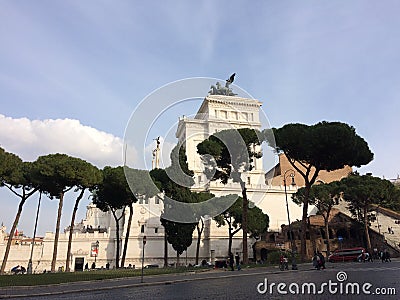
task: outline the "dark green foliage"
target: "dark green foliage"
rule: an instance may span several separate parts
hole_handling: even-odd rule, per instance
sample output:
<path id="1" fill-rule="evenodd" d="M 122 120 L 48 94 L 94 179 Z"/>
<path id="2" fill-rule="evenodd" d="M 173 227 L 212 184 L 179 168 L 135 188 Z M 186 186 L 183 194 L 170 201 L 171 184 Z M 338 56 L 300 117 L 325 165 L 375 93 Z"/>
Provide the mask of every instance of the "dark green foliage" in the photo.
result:
<path id="1" fill-rule="evenodd" d="M 390 196 L 385 200 L 381 202 L 381 206 L 395 211 L 400 212 L 400 186 L 398 185 L 396 186 L 395 184 L 394 189 L 391 189 Z"/>
<path id="2" fill-rule="evenodd" d="M 390 181 L 371 176 L 372 175 L 365 175 L 361 176 L 357 174 L 353 174 L 346 178 L 343 178 L 340 182 L 341 188 L 343 192 L 345 200 L 349 202 L 349 208 L 352 213 L 357 219 L 360 222 L 364 225 L 364 231 L 367 243 L 367 248 L 371 251 L 371 244 L 368 227 L 369 229 L 370 212 L 374 206 L 374 204 L 378 205 L 399 200 L 394 198 L 397 197 L 394 185 Z"/>
<path id="3" fill-rule="evenodd" d="M 283 151 L 289 159 L 309 165 L 313 166 L 318 170 L 323 170 L 330 171 L 340 169 L 347 165 L 360 167 L 362 165 L 368 164 L 373 158 L 373 154 L 370 150 L 365 140 L 356 134 L 354 127 L 348 125 L 340 122 L 328 122 L 324 121 L 314 125 L 294 124 L 288 124 L 278 129 L 274 129 L 274 133 L 276 145 L 278 151 Z"/>
<path id="4" fill-rule="evenodd" d="M 244 128 L 236 130 L 232 129 L 218 132 L 202 142 L 197 146 L 197 152 L 202 155 L 202 159 L 206 167 L 205 175 L 212 180 L 219 180 L 223 183 L 226 184 L 231 176 L 234 182 L 240 182 L 240 174 L 252 170 L 252 163 L 254 158 L 260 158 L 263 154 L 260 152 L 255 152 L 253 147 L 261 145 L 261 140 L 259 139 L 260 133 L 253 129 Z"/>
<path id="5" fill-rule="evenodd" d="M 193 172 L 188 168 L 187 159 L 185 152 L 185 148 L 178 144 L 171 152 L 171 166 L 165 170 L 161 169 L 154 169 L 149 173 L 158 188 L 164 192 L 164 211 L 160 218 L 166 232 L 167 240 L 177 252 L 179 256 L 191 245 L 193 232 L 202 217 L 202 212 L 197 210 L 195 205 L 182 207 L 178 203 L 190 203 L 194 204 L 205 201 L 213 197 L 213 195 L 208 193 L 199 193 L 191 192 L 190 188 L 194 183 L 193 177 Z M 197 222 L 191 223 L 183 223 L 173 222 L 171 217 L 177 212 L 181 212 L 186 214 L 190 214 Z M 198 228 L 200 235 L 203 230 Z"/>
<path id="6" fill-rule="evenodd" d="M 253 160 L 262 157 L 262 152 L 255 151 L 261 144 L 263 139 L 261 133 L 255 129 L 245 128 L 224 130 L 216 133 L 197 145 L 197 152 L 200 154 L 205 166 L 205 174 L 209 180 L 219 180 L 224 184 L 228 183 L 229 179 L 240 184 L 243 199 L 242 212 L 242 225 L 243 237 L 242 241 L 243 253 L 243 261 L 246 265 L 248 261 L 247 234 L 248 234 L 248 204 L 246 184 L 241 178 L 241 174 L 252 170 L 252 166 Z"/>
<path id="7" fill-rule="evenodd" d="M 118 210 L 124 207 L 130 203 L 134 197 L 129 188 L 129 186 L 126 180 L 124 171 L 122 167 L 115 167 L 115 168 L 107 166 L 102 171 L 103 175 L 103 179 L 102 184 L 97 186 L 94 190 L 93 197 L 93 202 L 97 207 L 103 211 L 107 211 L 110 209 Z"/>
<path id="8" fill-rule="evenodd" d="M 20 182 L 24 179 L 23 170 L 23 162 L 19 157 L 14 154 L 7 152 L 2 148 L 0 146 L 0 187 L 7 183 L 13 186 L 19 186 L 24 183 Z"/>
<path id="9" fill-rule="evenodd" d="M 234 204 L 222 213 L 214 217 L 218 227 L 228 225 L 228 237 L 229 235 L 228 253 L 231 252 L 232 238 L 238 231 L 242 229 L 243 202 L 243 198 L 239 197 L 234 203 Z M 264 214 L 258 207 L 254 206 L 254 207 L 248 209 L 248 231 L 253 238 L 259 239 L 263 233 L 267 232 L 269 225 L 269 219 L 268 215 Z M 221 200 L 225 197 L 221 197 L 220 196 Z"/>
<path id="10" fill-rule="evenodd" d="M 234 230 L 240 230 L 242 225 L 242 209 L 243 199 L 240 197 L 238 197 L 234 204 L 225 211 L 219 215 L 214 217 L 214 219 L 217 223 L 217 226 L 224 226 L 227 224 Z M 261 209 L 256 206 L 248 209 L 249 219 L 248 225 L 249 233 L 256 238 L 267 231 L 269 226 L 269 219 L 268 215 L 264 214 Z M 223 199 L 224 197 L 219 197 Z M 225 196 L 226 197 L 230 196 Z"/>
<path id="11" fill-rule="evenodd" d="M 161 217 L 161 222 L 165 229 L 167 233 L 167 240 L 172 246 L 179 256 L 192 244 L 192 235 L 195 228 L 197 224 L 187 224 L 174 222 L 166 220 Z"/>
<path id="12" fill-rule="evenodd" d="M 373 155 L 364 139 L 357 135 L 353 127 L 341 122 L 328 122 L 324 121 L 314 125 L 296 124 L 289 124 L 285 125 L 281 128 L 273 130 L 275 140 L 272 139 L 272 135 L 268 133 L 264 133 L 264 137 L 272 147 L 276 143 L 276 151 L 284 153 L 294 170 L 304 178 L 305 186 L 303 201 L 302 229 L 301 240 L 301 251 L 302 261 L 304 261 L 306 253 L 306 236 L 307 216 L 309 200 L 309 195 L 311 187 L 315 182 L 321 170 L 331 171 L 340 169 L 346 166 L 355 166 L 359 167 L 368 163 L 373 159 Z"/>
<path id="13" fill-rule="evenodd" d="M 4 186 L 20 199 L 18 206 L 16 215 L 12 226 L 10 230 L 10 236 L 13 236 L 17 227 L 22 211 L 24 205 L 27 199 L 35 193 L 38 188 L 31 181 L 32 162 L 24 162 L 17 156 L 11 153 L 9 153 L 0 148 L 0 187 Z M 8 239 L 0 271 L 0 274 L 4 274 L 7 261 L 10 250 L 12 239 Z"/>
<path id="14" fill-rule="evenodd" d="M 116 267 L 119 268 L 120 244 L 119 242 L 120 238 L 120 231 L 119 222 L 123 215 L 125 207 L 128 206 L 137 201 L 136 197 L 132 194 L 125 176 L 124 169 L 123 167 L 117 167 L 113 168 L 108 166 L 102 170 L 103 176 L 103 180 L 102 184 L 96 186 L 93 191 L 93 202 L 97 207 L 103 211 L 108 211 L 110 210 L 114 218 L 116 226 L 116 237 L 117 243 L 115 261 L 116 259 Z M 119 209 L 122 209 L 120 216 L 116 215 Z"/>
<path id="15" fill-rule="evenodd" d="M 353 214 L 360 222 L 364 223 L 365 217 L 363 213 L 365 208 L 367 213 L 373 208 L 372 204 L 381 205 L 387 203 L 398 201 L 394 185 L 390 181 L 367 175 L 352 174 L 351 176 L 344 178 L 340 181 L 341 188 L 343 191 L 345 200 L 349 202 L 349 206 L 350 210 Z"/>
<path id="16" fill-rule="evenodd" d="M 77 158 L 71 157 L 65 154 L 58 154 L 50 154 L 45 156 L 41 156 L 34 162 L 32 172 L 32 181 L 36 184 L 40 186 L 40 190 L 47 194 L 51 198 L 58 198 L 63 193 L 74 186 L 78 181 L 83 179 L 84 175 L 78 173 L 79 166 L 83 161 Z"/>

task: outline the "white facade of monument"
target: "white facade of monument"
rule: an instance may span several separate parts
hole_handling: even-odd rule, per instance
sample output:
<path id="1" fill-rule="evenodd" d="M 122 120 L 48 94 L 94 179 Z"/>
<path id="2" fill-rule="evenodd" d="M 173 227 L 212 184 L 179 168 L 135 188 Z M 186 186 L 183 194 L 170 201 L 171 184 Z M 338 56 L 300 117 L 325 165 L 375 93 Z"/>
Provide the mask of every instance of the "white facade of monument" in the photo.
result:
<path id="1" fill-rule="evenodd" d="M 229 194 L 242 194 L 239 184 L 229 182 L 225 185 L 218 182 L 208 182 L 202 173 L 202 164 L 196 148 L 197 144 L 214 133 L 225 129 L 249 127 L 262 130 L 259 117 L 261 102 L 257 100 L 242 98 L 234 96 L 208 95 L 204 100 L 195 118 L 180 118 L 176 136 L 180 142 L 185 143 L 189 168 L 195 172 L 195 185 L 192 190 L 199 191 L 207 190 L 217 196 Z M 86 263 L 90 266 L 96 260 L 96 267 L 105 267 L 108 262 L 112 268 L 115 264 L 116 238 L 114 220 L 110 212 L 102 212 L 91 204 L 87 208 L 86 218 L 77 226 L 78 230 L 73 236 L 70 270 L 80 270 Z M 164 249 L 164 231 L 159 219 L 163 203 L 156 197 L 148 200 L 142 199 L 140 203 L 134 204 L 134 213 L 130 230 L 125 266 L 132 265 L 140 268 L 143 249 L 143 236 L 147 237 L 144 265 L 153 264 L 163 265 Z M 270 229 L 278 231 L 282 224 L 287 224 L 287 215 L 285 195 L 283 186 L 273 186 L 266 184 L 262 159 L 256 159 L 254 170 L 244 175 L 249 199 L 270 216 Z M 228 239 L 228 227 L 217 227 L 215 221 L 207 219 L 200 245 L 200 260 L 212 261 L 217 258 L 227 257 Z M 53 251 L 54 233 L 47 232 L 42 243 L 34 246 L 33 259 L 33 272 L 42 272 L 50 269 L 51 260 Z M 9 257 L 6 270 L 10 270 L 15 265 L 27 265 L 32 245 L 23 243 L 18 245 L 13 245 Z M 60 234 L 58 246 L 57 269 L 65 266 L 68 237 L 68 232 Z M 298 189 L 287 186 L 290 213 L 292 220 L 301 219 L 302 208 L 291 201 L 291 194 Z M 196 251 L 197 233 L 195 229 L 192 244 L 187 251 L 187 261 L 185 252 L 180 259 L 180 264 L 193 263 Z M 128 223 L 129 209 L 125 209 L 121 223 L 120 242 L 121 256 Z M 242 232 L 238 232 L 233 239 L 232 252 L 242 252 Z M 169 263 L 174 263 L 176 259 L 175 251 L 168 245 Z M 99 245 L 97 257 L 92 256 L 91 247 L 97 240 Z M 5 239 L 0 239 L 0 257 L 3 257 L 6 243 Z M 249 257 L 253 255 L 252 246 L 256 240 L 249 238 Z"/>

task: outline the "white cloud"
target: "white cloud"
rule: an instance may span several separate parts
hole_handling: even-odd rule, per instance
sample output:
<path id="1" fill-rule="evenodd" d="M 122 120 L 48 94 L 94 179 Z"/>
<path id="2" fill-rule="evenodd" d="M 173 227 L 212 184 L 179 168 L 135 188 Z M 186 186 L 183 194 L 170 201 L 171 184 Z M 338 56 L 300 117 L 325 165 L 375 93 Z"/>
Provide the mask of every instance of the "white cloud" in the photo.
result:
<path id="1" fill-rule="evenodd" d="M 35 160 L 38 156 L 56 153 L 63 153 L 83 159 L 99 167 L 103 167 L 106 165 L 117 166 L 123 164 L 122 158 L 123 140 L 111 134 L 96 129 L 92 127 L 81 124 L 79 120 L 69 119 L 59 119 L 31 120 L 27 118 L 11 118 L 0 114 L 0 144 L 5 150 L 16 154 L 25 160 Z"/>

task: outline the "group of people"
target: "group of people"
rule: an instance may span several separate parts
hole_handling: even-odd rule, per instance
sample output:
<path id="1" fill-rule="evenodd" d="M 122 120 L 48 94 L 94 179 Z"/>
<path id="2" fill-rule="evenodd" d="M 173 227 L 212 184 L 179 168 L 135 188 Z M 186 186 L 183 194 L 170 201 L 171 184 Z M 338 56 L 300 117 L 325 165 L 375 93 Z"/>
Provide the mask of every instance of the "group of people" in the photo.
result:
<path id="1" fill-rule="evenodd" d="M 373 250 L 373 254 L 371 255 L 369 252 L 369 256 L 374 258 L 374 259 L 378 259 L 382 261 L 383 262 L 391 262 L 391 259 L 389 251 L 386 249 L 384 249 L 380 251 L 379 252 L 377 247 L 376 246 Z M 372 258 L 370 259 L 372 262 Z"/>
<path id="2" fill-rule="evenodd" d="M 313 266 L 318 270 L 327 268 L 325 266 L 325 258 L 321 252 L 317 251 L 315 251 L 312 261 L 313 262 Z"/>
<path id="3" fill-rule="evenodd" d="M 238 271 L 241 270 L 240 259 L 240 257 L 237 251 L 235 257 L 234 258 L 232 251 L 231 253 L 230 251 L 229 256 L 229 264 L 231 271 L 234 271 L 234 265 L 236 262 L 236 267 Z"/>
<path id="4" fill-rule="evenodd" d="M 16 265 L 18 266 L 13 267 L 11 270 L 12 273 L 15 274 L 25 274 L 26 272 L 26 268 L 20 265 Z"/>
<path id="5" fill-rule="evenodd" d="M 386 248 L 385 250 L 381 251 L 380 251 L 379 255 L 382 262 L 391 262 L 391 260 L 389 250 L 388 252 Z"/>

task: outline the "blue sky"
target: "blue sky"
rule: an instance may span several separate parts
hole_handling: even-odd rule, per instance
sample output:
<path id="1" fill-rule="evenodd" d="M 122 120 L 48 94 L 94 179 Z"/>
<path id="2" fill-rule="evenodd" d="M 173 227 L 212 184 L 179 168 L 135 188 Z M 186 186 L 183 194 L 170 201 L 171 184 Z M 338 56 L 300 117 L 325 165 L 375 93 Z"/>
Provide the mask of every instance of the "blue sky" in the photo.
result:
<path id="1" fill-rule="evenodd" d="M 237 73 L 235 83 L 263 102 L 263 108 L 272 126 L 277 127 L 294 122 L 312 124 L 322 120 L 346 122 L 354 126 L 359 134 L 366 139 L 375 155 L 374 161 L 359 171 L 394 179 L 400 171 L 398 120 L 400 109 L 400 37 L 398 33 L 400 5 L 398 1 L 257 1 L 251 3 L 243 1 L 168 1 L 168 3 L 144 1 L 22 1 L 0 1 L 0 145 L 8 151 L 18 154 L 25 160 L 34 160 L 37 156 L 55 152 L 63 152 L 83 158 L 99 166 L 122 164 L 122 141 L 126 125 L 136 105 L 152 91 L 170 82 L 189 77 L 209 77 L 225 79 L 233 72 Z M 16 200 L 6 189 L 0 189 L 1 220 L 9 228 L 16 212 Z M 55 231 L 56 201 L 45 200 L 41 214 L 54 215 L 54 218 L 40 218 L 38 232 Z M 19 227 L 30 235 L 32 231 L 35 199 L 27 202 Z M 66 202 L 62 222 L 66 227 L 73 206 Z M 181 111 L 187 115 L 197 112 L 198 107 L 194 105 L 190 111 Z M 78 218 L 83 218 L 86 199 L 80 209 Z"/>

